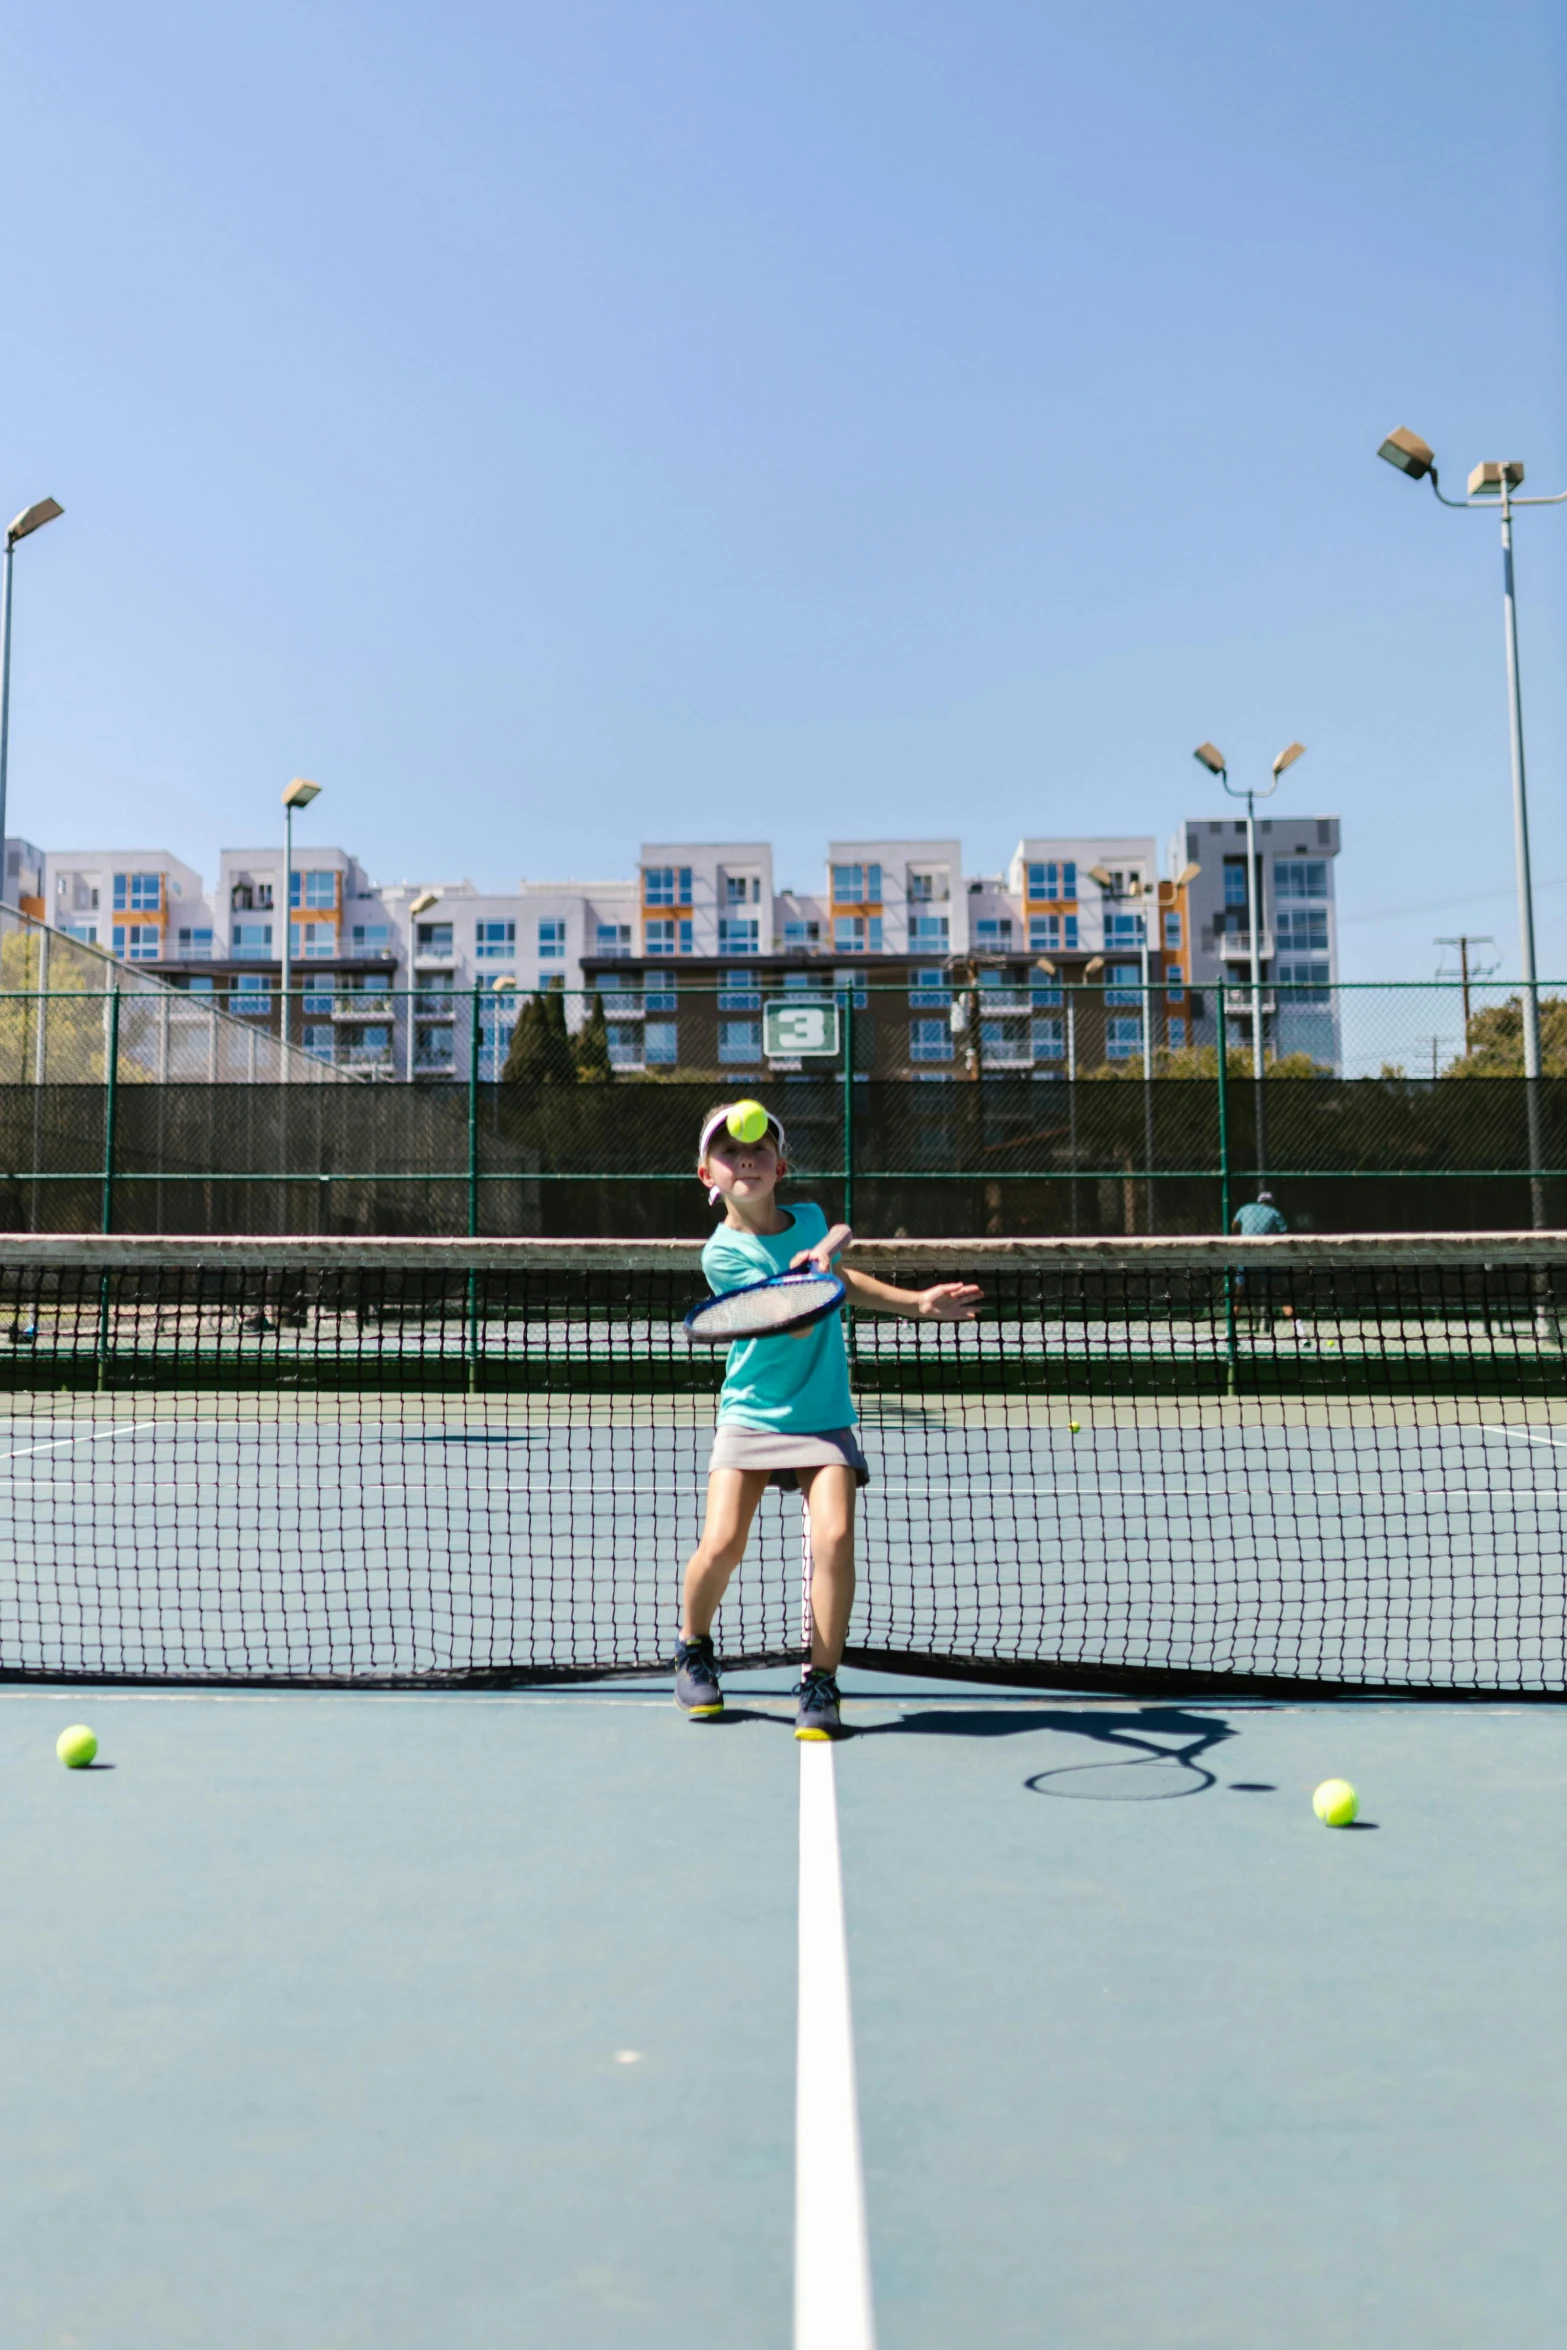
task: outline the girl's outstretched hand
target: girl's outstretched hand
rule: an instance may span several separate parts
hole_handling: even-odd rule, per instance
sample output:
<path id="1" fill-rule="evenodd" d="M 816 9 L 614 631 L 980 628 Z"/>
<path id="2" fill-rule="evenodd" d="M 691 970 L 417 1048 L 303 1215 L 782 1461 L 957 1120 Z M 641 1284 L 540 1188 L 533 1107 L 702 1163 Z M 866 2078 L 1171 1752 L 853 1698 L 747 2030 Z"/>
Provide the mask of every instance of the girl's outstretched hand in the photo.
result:
<path id="1" fill-rule="evenodd" d="M 983 1293 L 976 1284 L 948 1282 L 936 1285 L 916 1294 L 918 1317 L 946 1321 L 967 1321 L 976 1319 Z"/>

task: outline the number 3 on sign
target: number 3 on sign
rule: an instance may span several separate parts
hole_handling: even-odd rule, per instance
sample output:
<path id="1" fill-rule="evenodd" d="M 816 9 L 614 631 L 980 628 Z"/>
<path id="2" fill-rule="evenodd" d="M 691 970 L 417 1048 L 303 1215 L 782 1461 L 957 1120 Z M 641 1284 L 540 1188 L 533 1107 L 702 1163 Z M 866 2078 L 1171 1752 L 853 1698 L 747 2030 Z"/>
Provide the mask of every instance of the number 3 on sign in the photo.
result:
<path id="1" fill-rule="evenodd" d="M 830 1002 L 795 1004 L 772 1002 L 764 1010 L 766 1054 L 772 1058 L 834 1056 L 839 1050 L 838 1006 Z"/>

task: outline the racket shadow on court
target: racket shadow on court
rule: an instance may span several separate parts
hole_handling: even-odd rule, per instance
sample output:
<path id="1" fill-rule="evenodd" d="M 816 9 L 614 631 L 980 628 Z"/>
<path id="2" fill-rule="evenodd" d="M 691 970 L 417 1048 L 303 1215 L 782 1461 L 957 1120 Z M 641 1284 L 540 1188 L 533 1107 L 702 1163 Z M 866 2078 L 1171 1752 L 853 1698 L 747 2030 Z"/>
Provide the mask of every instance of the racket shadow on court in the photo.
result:
<path id="1" fill-rule="evenodd" d="M 1222 1717 L 1171 1706 L 1118 1714 L 1103 1708 L 1017 1707 L 936 1709 L 876 1725 L 860 1735 L 899 1734 L 991 1738 L 1045 1732 L 1087 1739 L 1113 1751 L 1108 1758 L 1058 1765 L 1033 1774 L 1022 1783 L 1029 1792 L 1067 1799 L 1106 1802 L 1161 1800 L 1206 1793 L 1219 1783 L 1204 1759 L 1241 1733 Z M 1240 1781 L 1229 1784 L 1237 1792 L 1275 1792 L 1270 1782 Z"/>

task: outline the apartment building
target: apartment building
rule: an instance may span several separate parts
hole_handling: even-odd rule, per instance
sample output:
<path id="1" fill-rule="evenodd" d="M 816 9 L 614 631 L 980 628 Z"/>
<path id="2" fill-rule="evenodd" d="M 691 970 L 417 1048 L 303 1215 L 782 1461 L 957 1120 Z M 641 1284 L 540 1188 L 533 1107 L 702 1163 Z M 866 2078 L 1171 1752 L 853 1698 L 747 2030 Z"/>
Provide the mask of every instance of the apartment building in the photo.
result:
<path id="1" fill-rule="evenodd" d="M 1258 816 L 1255 825 L 1256 861 L 1250 903 L 1257 911 L 1264 1053 L 1281 1057 L 1299 1052 L 1336 1071 L 1341 1065 L 1341 1028 L 1335 987 L 1339 967 L 1333 866 L 1340 848 L 1340 822 L 1334 817 Z M 1191 983 L 1204 997 L 1200 1031 L 1203 1041 L 1212 1043 L 1217 1029 L 1211 991 L 1222 976 L 1226 984 L 1226 1027 L 1240 1046 L 1250 1047 L 1252 1019 L 1252 942 L 1248 916 L 1246 828 L 1244 817 L 1189 818 L 1171 851 L 1201 869 L 1191 885 L 1192 920 Z"/>
<path id="2" fill-rule="evenodd" d="M 644 842 L 632 875 L 607 881 L 524 882 L 493 894 L 469 882 L 377 884 L 345 849 L 297 844 L 287 890 L 295 1041 L 320 1059 L 393 1079 L 466 1077 L 475 999 L 481 1076 L 500 1074 L 521 1004 L 536 990 L 563 990 L 574 1029 L 600 1005 L 615 1068 L 734 1081 L 810 1075 L 810 1061 L 766 1053 L 768 1000 L 839 999 L 851 1008 L 857 1073 L 942 1078 L 1001 1072 L 1050 1080 L 1212 1040 L 1214 976 L 1236 976 L 1250 943 L 1244 928 L 1244 831 L 1195 819 L 1170 843 L 1163 874 L 1151 836 L 1023 836 L 1002 874 L 966 875 L 959 839 L 832 839 L 814 887 L 779 886 L 770 843 Z M 278 1032 L 284 887 L 281 847 L 224 850 L 215 890 L 167 851 L 53 853 L 40 860 L 43 894 L 55 924 Z M 1267 914 L 1269 1044 L 1338 1065 L 1337 1030 L 1327 992 L 1337 968 L 1330 885 L 1337 821 L 1275 819 L 1259 828 L 1259 885 Z"/>

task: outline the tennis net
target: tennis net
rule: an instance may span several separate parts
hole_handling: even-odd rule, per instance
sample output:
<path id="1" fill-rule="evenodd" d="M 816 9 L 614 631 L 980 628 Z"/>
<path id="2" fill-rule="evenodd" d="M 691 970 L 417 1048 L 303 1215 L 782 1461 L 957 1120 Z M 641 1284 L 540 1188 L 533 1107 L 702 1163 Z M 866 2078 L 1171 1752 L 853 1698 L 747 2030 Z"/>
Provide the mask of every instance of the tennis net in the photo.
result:
<path id="1" fill-rule="evenodd" d="M 1567 1684 L 1563 1464 L 1567 1459 L 1567 1235 L 1492 1235 L 1398 1239 L 893 1243 L 856 1247 L 851 1261 L 911 1288 L 959 1276 L 982 1284 L 986 1311 L 972 1326 L 853 1315 L 851 1363 L 873 1480 L 863 1496 L 851 1662 L 1059 1687 L 1559 1693 Z M 684 1558 L 697 1540 L 721 1359 L 687 1345 L 680 1318 L 703 1291 L 696 1243 L 56 1238 L 0 1238 L 0 1677 L 18 1679 L 496 1687 L 668 1669 Z M 728 1662 L 772 1662 L 800 1654 L 802 1529 L 799 1497 L 770 1491 L 717 1627 Z"/>

